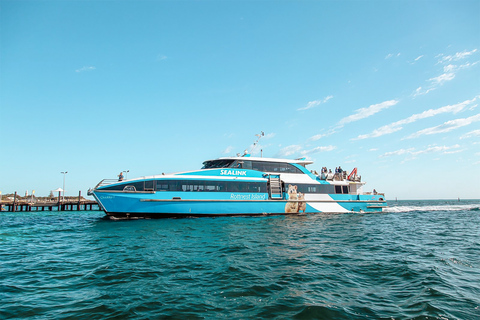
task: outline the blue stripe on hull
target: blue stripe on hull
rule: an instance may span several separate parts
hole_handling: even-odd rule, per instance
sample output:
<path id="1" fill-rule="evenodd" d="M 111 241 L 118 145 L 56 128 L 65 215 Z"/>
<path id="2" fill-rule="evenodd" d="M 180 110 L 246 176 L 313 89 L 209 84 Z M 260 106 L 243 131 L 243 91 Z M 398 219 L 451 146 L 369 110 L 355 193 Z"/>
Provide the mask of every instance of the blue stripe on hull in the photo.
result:
<path id="1" fill-rule="evenodd" d="M 148 217 L 177 215 L 192 216 L 237 215 L 289 214 L 299 212 L 294 210 L 286 210 L 288 200 L 268 200 L 268 194 L 247 194 L 215 193 L 199 193 L 191 192 L 182 194 L 170 192 L 142 193 L 94 192 L 94 196 L 103 207 L 107 214 L 117 216 L 123 216 L 128 213 L 133 216 L 144 216 Z M 381 212 L 386 205 L 385 201 L 379 201 L 380 197 L 375 195 L 362 196 L 352 195 L 329 195 L 332 201 L 308 201 L 305 209 L 301 213 L 340 212 Z M 171 200 L 176 196 L 181 196 L 182 200 Z M 213 194 L 218 199 L 212 200 Z"/>

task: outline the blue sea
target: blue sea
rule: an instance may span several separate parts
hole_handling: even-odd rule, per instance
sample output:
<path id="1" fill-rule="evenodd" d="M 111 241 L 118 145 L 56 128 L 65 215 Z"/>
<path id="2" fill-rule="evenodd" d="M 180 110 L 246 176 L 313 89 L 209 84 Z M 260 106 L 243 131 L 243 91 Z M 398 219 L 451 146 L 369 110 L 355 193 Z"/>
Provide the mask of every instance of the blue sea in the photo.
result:
<path id="1" fill-rule="evenodd" d="M 0 212 L 0 319 L 301 319 L 480 319 L 480 200 L 449 201 L 390 201 L 387 212 L 371 214 L 324 214 L 288 216 L 195 218 L 176 219 L 109 221 L 101 211 L 8 212 Z"/>

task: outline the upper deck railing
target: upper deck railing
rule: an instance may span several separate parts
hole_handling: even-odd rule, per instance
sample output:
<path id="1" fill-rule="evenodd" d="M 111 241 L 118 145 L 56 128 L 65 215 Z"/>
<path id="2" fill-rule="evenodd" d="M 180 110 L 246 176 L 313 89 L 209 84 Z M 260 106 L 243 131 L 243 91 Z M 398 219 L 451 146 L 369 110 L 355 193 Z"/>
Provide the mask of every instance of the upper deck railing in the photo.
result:
<path id="1" fill-rule="evenodd" d="M 95 187 L 94 189 L 96 189 L 102 186 L 109 185 L 117 182 L 121 182 L 117 179 L 104 179 L 98 183 Z"/>

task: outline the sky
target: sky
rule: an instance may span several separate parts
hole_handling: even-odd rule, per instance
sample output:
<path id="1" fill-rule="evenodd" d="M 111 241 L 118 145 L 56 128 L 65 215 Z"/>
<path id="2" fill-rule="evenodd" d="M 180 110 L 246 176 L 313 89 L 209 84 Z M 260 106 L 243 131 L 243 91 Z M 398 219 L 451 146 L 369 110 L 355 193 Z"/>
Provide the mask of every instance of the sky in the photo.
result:
<path id="1" fill-rule="evenodd" d="M 104 178 L 116 178 L 121 171 L 128 171 L 128 178 L 200 169 L 203 161 L 250 151 L 255 156 L 310 159 L 315 162 L 308 169 L 334 168 L 340 166 L 350 172 L 355 166 L 366 184 L 363 190 L 384 192 L 387 199 L 480 199 L 480 1 L 187 1 L 10 1 L 0 0 L 0 190 L 4 195 L 15 191 L 43 196 L 65 184 L 66 195 L 84 194 Z M 256 135 L 263 131 L 265 135 L 253 149 Z"/>

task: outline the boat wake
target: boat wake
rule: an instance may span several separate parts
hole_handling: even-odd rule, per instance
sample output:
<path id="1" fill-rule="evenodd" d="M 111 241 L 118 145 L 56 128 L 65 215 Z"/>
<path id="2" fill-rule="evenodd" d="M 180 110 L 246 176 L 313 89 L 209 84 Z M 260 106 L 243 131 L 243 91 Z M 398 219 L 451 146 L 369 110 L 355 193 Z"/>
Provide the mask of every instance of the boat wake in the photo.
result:
<path id="1" fill-rule="evenodd" d="M 412 205 L 414 206 L 394 206 L 383 209 L 383 212 L 401 213 L 404 212 L 415 212 L 413 211 L 421 212 L 444 211 L 480 211 L 480 207 L 479 204 L 470 204 L 454 205 L 447 204 L 443 205 L 419 206 Z"/>

